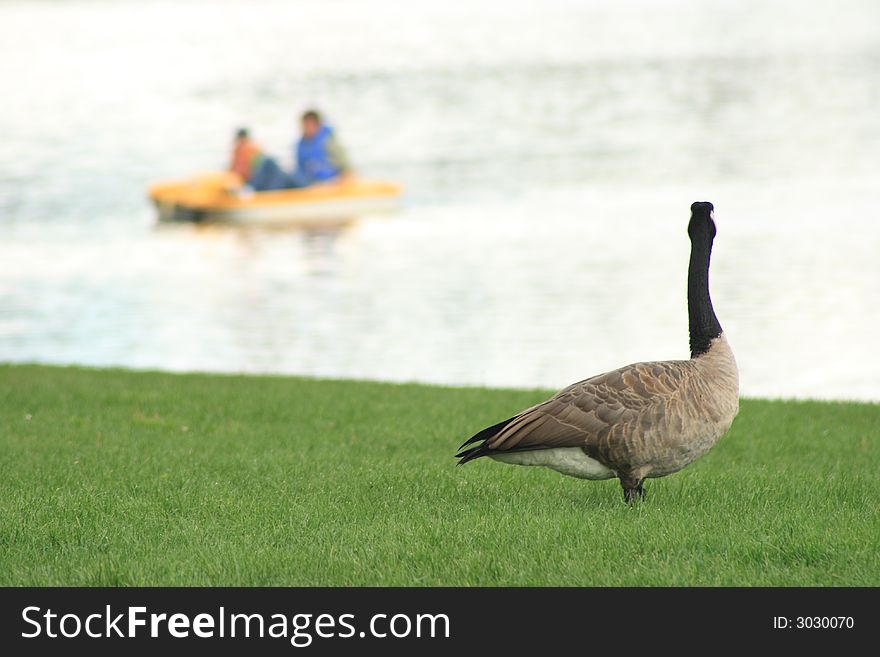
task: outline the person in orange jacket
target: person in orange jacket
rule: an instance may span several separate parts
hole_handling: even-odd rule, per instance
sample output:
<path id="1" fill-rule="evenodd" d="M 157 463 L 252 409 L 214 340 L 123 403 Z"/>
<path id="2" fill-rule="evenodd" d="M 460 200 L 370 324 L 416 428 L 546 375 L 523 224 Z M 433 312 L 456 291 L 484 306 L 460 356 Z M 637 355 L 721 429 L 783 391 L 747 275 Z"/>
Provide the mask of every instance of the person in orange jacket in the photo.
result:
<path id="1" fill-rule="evenodd" d="M 251 138 L 249 132 L 246 128 L 241 128 L 236 132 L 231 160 L 229 169 L 240 177 L 244 183 L 256 191 L 263 191 L 283 189 L 293 186 L 290 178 L 272 157 L 264 154 L 259 146 Z"/>
<path id="2" fill-rule="evenodd" d="M 260 147 L 250 138 L 249 131 L 245 128 L 241 128 L 236 133 L 234 141 L 232 157 L 230 163 L 229 170 L 237 174 L 246 183 L 251 179 L 255 166 L 262 154 Z"/>

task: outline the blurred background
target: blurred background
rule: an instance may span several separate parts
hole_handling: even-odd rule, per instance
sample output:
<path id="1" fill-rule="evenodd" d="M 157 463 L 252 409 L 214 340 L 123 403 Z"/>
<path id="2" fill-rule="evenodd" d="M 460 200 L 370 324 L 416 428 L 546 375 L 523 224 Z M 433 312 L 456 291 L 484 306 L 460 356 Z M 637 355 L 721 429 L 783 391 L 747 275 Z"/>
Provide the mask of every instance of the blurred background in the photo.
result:
<path id="1" fill-rule="evenodd" d="M 232 1 L 9 1 L 0 3 L 0 129 L 0 361 L 289 374 L 519 387 L 558 387 L 631 361 L 688 357 L 686 290 L 688 205 L 695 200 L 714 201 L 718 226 L 711 279 L 714 305 L 739 360 L 743 395 L 880 400 L 880 216 L 880 4 L 875 1 L 642 0 L 414 2 L 410 0 Z M 393 216 L 364 219 L 341 231 L 308 231 L 188 226 L 158 229 L 145 189 L 153 181 L 226 166 L 233 129 L 246 124 L 265 147 L 288 165 L 301 111 L 312 105 L 324 110 L 362 175 L 399 180 L 406 188 L 405 208 Z"/>

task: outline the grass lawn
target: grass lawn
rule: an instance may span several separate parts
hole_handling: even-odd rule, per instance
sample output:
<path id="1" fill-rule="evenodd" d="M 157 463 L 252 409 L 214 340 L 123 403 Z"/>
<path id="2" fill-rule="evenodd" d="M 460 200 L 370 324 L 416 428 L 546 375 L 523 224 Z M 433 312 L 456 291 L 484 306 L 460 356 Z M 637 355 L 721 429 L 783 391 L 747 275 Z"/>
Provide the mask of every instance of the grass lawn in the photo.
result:
<path id="1" fill-rule="evenodd" d="M 618 481 L 584 482 L 541 469 L 514 467 L 484 459 L 456 468 L 452 453 L 473 432 L 547 396 L 547 391 L 468 389 L 271 377 L 184 375 L 26 366 L 0 366 L 0 585 L 880 585 L 880 405 L 744 400 L 732 430 L 711 453 L 679 474 L 647 482 L 648 501 L 631 509 L 623 504 Z"/>

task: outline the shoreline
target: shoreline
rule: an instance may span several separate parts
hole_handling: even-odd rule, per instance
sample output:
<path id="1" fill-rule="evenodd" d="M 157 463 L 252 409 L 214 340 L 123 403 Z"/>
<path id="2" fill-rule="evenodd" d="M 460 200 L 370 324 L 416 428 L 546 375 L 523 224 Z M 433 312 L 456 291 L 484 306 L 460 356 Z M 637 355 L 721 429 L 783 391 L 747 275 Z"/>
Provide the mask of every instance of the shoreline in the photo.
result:
<path id="1" fill-rule="evenodd" d="M 131 367 L 124 365 L 88 365 L 73 363 L 46 363 L 35 361 L 0 361 L 0 377 L 4 370 L 13 370 L 17 368 L 37 368 L 49 370 L 60 370 L 151 375 L 166 375 L 172 377 L 203 377 L 227 379 L 287 379 L 305 382 L 328 382 L 392 386 L 399 387 L 421 387 L 445 390 L 479 390 L 505 392 L 534 392 L 551 396 L 564 387 L 535 386 L 531 387 L 438 382 L 414 380 L 391 380 L 376 378 L 356 378 L 340 376 L 328 376 L 261 371 L 220 371 L 183 369 L 179 370 L 171 370 L 149 367 Z M 880 406 L 880 399 L 852 398 L 828 398 L 800 396 L 763 396 L 741 395 L 739 399 L 744 400 L 790 403 L 810 403 L 851 404 Z"/>

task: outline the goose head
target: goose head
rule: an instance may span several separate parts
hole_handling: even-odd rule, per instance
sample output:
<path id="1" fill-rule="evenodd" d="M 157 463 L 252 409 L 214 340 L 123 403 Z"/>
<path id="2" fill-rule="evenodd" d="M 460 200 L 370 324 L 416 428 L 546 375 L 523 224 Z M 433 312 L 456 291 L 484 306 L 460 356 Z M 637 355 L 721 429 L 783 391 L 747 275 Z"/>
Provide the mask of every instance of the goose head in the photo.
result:
<path id="1" fill-rule="evenodd" d="M 702 202 L 696 202 L 691 205 L 691 217 L 688 226 L 688 233 L 691 241 L 698 239 L 706 240 L 707 238 L 710 243 L 714 240 L 717 230 L 714 219 L 714 207 L 711 202 L 706 201 Z"/>

